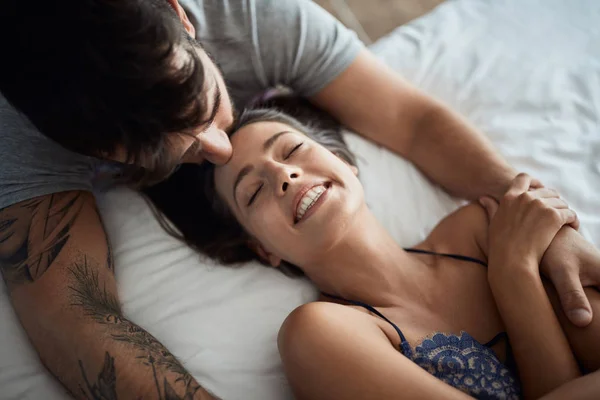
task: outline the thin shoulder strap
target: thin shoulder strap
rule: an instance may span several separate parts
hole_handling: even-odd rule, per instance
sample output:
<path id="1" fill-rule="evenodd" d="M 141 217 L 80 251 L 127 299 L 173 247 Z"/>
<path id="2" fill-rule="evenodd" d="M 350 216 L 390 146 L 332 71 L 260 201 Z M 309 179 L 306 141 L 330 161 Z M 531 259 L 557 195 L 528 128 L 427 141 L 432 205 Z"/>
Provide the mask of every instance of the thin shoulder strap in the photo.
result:
<path id="1" fill-rule="evenodd" d="M 384 320 L 390 324 L 395 329 L 399 336 L 402 344 L 407 341 L 404 335 L 397 325 L 395 324 L 381 313 L 373 307 L 363 302 L 345 299 L 344 298 L 322 292 L 323 295 L 337 300 L 342 301 L 358 306 L 362 307 L 366 309 Z"/>
<path id="2" fill-rule="evenodd" d="M 508 342 L 508 336 L 506 332 L 500 332 L 489 341 L 483 344 L 483 345 L 487 347 L 491 347 L 493 346 L 502 340 L 507 340 Z"/>
<path id="3" fill-rule="evenodd" d="M 463 261 L 471 262 L 479 264 L 485 267 L 487 267 L 486 263 L 478 259 L 472 257 L 454 254 L 444 253 L 439 253 L 431 251 L 411 248 L 404 248 L 405 251 L 413 253 L 432 255 L 451 258 Z"/>

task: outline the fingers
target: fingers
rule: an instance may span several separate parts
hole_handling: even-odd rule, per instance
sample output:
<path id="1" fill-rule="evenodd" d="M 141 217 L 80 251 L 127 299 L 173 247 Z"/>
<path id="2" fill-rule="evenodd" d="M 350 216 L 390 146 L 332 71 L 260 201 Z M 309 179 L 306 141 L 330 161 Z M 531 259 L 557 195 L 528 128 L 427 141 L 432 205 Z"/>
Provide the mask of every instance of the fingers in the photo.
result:
<path id="1" fill-rule="evenodd" d="M 575 325 L 579 327 L 586 327 L 592 320 L 592 310 L 579 278 L 576 274 L 572 276 L 567 273 L 565 273 L 562 280 L 553 282 L 557 290 L 563 310 L 570 321 Z"/>
<path id="2" fill-rule="evenodd" d="M 580 222 L 578 218 L 578 216 L 575 222 L 570 224 L 570 225 L 574 230 L 579 231 L 580 226 Z"/>
<path id="3" fill-rule="evenodd" d="M 537 179 L 533 178 L 531 181 L 530 186 L 530 188 L 535 189 L 539 189 L 544 188 L 544 185 Z"/>
<path id="4" fill-rule="evenodd" d="M 507 193 L 513 196 L 517 196 L 522 193 L 528 191 L 531 185 L 532 178 L 528 175 L 524 173 L 519 173 L 514 179 Z"/>
<path id="5" fill-rule="evenodd" d="M 545 204 L 550 207 L 556 209 L 568 209 L 569 207 L 568 203 L 562 199 L 558 198 L 545 198 L 547 199 L 543 199 L 544 204 Z"/>
<path id="6" fill-rule="evenodd" d="M 529 194 L 535 198 L 539 198 L 543 201 L 545 205 L 558 210 L 563 209 L 569 209 L 568 203 L 564 200 L 560 198 L 558 192 L 552 189 L 547 189 L 537 189 L 529 192 Z M 574 229 L 578 231 L 580 227 L 580 222 L 576 213 L 572 209 L 571 211 L 566 212 L 561 216 L 563 225 L 570 225 Z"/>
<path id="7" fill-rule="evenodd" d="M 483 206 L 486 211 L 489 220 L 491 221 L 493 218 L 498 208 L 498 204 L 496 200 L 490 197 L 486 196 L 479 199 L 479 203 Z"/>
<path id="8" fill-rule="evenodd" d="M 533 196 L 537 198 L 559 198 L 560 196 L 558 192 L 556 190 L 547 188 L 540 188 L 542 189 L 538 189 L 530 190 L 529 192 L 531 196 Z"/>
<path id="9" fill-rule="evenodd" d="M 563 209 L 559 211 L 563 214 L 563 217 L 564 221 L 564 225 L 570 225 L 573 229 L 578 230 L 579 230 L 580 222 L 576 213 L 576 212 L 570 209 Z"/>
<path id="10" fill-rule="evenodd" d="M 566 225 L 579 224 L 578 217 L 574 210 L 568 209 L 561 209 L 557 210 L 562 220 L 562 225 Z"/>

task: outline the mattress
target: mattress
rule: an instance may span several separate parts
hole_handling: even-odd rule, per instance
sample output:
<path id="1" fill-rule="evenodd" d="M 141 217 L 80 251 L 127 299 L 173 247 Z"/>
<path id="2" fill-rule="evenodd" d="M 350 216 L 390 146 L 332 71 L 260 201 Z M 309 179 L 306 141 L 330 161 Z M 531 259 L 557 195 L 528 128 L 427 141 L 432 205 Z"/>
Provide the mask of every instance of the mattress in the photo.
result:
<path id="1" fill-rule="evenodd" d="M 412 83 L 456 109 L 483 131 L 512 165 L 541 179 L 547 186 L 557 188 L 579 214 L 583 235 L 600 247 L 600 23 L 600 2 L 587 0 L 458 0 L 445 2 L 428 15 L 398 29 L 372 46 L 373 52 Z M 284 318 L 297 306 L 315 299 L 316 291 L 306 280 L 292 278 L 254 263 L 234 268 L 220 266 L 202 257 L 163 232 L 143 199 L 131 190 L 121 189 L 98 195 L 100 210 L 113 244 L 120 297 L 127 316 L 157 337 L 177 356 L 202 385 L 224 399 L 291 399 L 276 347 L 276 334 Z M 346 134 L 351 147 L 357 153 L 368 204 L 400 244 L 408 246 L 422 240 L 437 222 L 461 203 L 427 180 L 415 167 L 397 156 L 349 132 Z M 12 310 L 4 285 L 0 286 L 0 399 L 68 399 L 66 393 L 39 362 Z"/>

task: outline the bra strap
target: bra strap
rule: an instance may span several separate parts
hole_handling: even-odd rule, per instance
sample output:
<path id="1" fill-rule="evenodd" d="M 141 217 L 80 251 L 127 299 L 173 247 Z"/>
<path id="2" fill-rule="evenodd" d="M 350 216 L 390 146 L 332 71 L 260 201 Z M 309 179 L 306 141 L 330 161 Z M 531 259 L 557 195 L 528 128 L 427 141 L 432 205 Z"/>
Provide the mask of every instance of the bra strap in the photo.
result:
<path id="1" fill-rule="evenodd" d="M 506 332 L 500 332 L 489 341 L 488 342 L 483 344 L 485 346 L 490 348 L 499 342 L 504 339 L 508 340 L 508 336 Z"/>
<path id="2" fill-rule="evenodd" d="M 381 313 L 373 307 L 365 303 L 359 301 L 349 300 L 333 295 L 322 292 L 323 295 L 332 298 L 336 300 L 343 301 L 349 303 L 353 305 L 359 306 L 364 308 L 381 318 L 390 324 L 396 331 L 400 337 L 401 343 L 405 343 L 407 341 L 404 335 L 397 325 L 395 324 Z"/>
<path id="3" fill-rule="evenodd" d="M 431 251 L 411 248 L 404 248 L 405 252 L 424 254 L 444 257 L 451 258 L 463 261 L 471 262 L 479 264 L 485 267 L 487 267 L 486 263 L 478 259 L 472 257 L 454 254 L 444 253 L 439 253 Z"/>

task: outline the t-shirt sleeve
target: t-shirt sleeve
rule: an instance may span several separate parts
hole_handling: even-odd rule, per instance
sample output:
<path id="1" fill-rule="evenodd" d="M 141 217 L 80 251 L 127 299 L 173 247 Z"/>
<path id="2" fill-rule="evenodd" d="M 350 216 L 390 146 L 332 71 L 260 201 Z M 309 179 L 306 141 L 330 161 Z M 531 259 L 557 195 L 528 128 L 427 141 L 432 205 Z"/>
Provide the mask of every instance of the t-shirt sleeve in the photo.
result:
<path id="1" fill-rule="evenodd" d="M 283 1 L 257 0 L 253 26 L 253 41 L 257 49 L 265 79 L 271 87 L 280 84 L 288 86 L 300 95 L 309 96 L 317 93 L 332 81 L 351 64 L 364 46 L 355 33 L 344 26 L 330 14 L 310 0 L 287 0 Z"/>
<path id="2" fill-rule="evenodd" d="M 83 156 L 70 152 L 41 134 L 24 115 L 15 110 L 0 93 L 0 210 L 11 205 L 36 197 L 53 193 L 72 190 L 92 190 L 93 165 L 88 157 Z"/>

